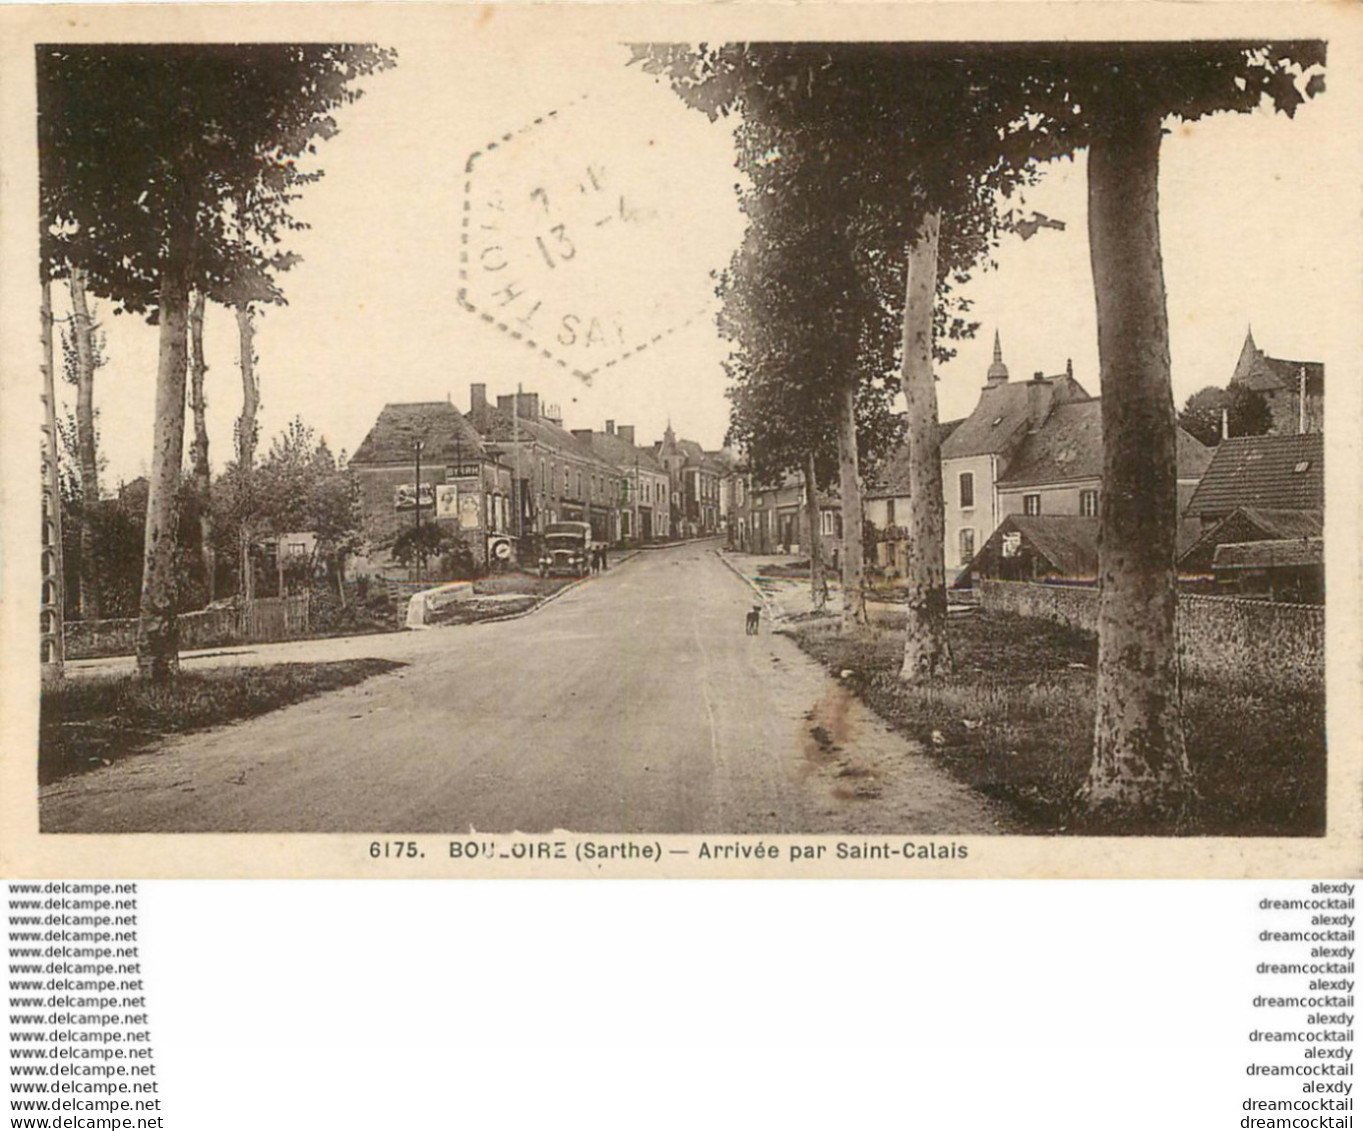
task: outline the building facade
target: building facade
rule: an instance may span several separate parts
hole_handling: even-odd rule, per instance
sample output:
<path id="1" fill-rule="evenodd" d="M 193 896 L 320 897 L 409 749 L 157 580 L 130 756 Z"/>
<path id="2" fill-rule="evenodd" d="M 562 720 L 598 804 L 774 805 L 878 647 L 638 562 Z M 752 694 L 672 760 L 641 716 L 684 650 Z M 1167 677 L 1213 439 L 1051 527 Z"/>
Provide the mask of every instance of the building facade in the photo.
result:
<path id="1" fill-rule="evenodd" d="M 539 394 L 522 392 L 499 396 L 495 406 L 488 401 L 484 383 L 471 385 L 469 420 L 483 441 L 511 471 L 515 484 L 512 527 L 521 561 L 533 561 L 538 554 L 537 543 L 549 523 L 580 520 L 591 524 L 593 540 L 614 544 L 620 540 L 621 512 L 625 493 L 623 472 L 597 455 L 588 441 L 565 429 L 557 408 L 541 405 Z"/>
<path id="2" fill-rule="evenodd" d="M 654 541 L 671 537 L 671 484 L 669 476 L 651 450 L 635 446 L 635 428 L 631 425 L 616 426 L 614 421 L 606 420 L 604 431 L 574 430 L 575 435 L 591 446 L 596 455 L 617 469 L 622 476 L 623 486 L 619 517 L 620 540 L 625 543 Z"/>
<path id="3" fill-rule="evenodd" d="M 1232 386 L 1240 385 L 1258 392 L 1264 399 L 1272 420 L 1270 435 L 1288 435 L 1323 432 L 1324 411 L 1324 365 L 1318 362 L 1302 361 L 1270 357 L 1257 347 L 1250 329 L 1247 334 L 1230 382 Z"/>
<path id="4" fill-rule="evenodd" d="M 513 527 L 513 485 L 511 468 L 486 446 L 468 420 L 448 402 L 387 404 L 348 464 L 357 482 L 368 562 L 380 570 L 391 564 L 392 546 L 404 528 L 432 523 L 467 547 L 480 568 L 487 569 L 505 559 L 504 546 Z"/>

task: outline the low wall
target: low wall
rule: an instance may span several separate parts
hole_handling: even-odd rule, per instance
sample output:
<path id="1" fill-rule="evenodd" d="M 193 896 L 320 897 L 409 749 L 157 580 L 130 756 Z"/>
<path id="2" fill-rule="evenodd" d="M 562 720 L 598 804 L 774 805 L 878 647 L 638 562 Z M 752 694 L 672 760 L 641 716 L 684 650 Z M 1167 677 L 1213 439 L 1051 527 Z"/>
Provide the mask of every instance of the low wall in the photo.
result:
<path id="1" fill-rule="evenodd" d="M 1325 622 L 1324 607 L 1275 603 L 1235 598 L 1180 594 L 1177 621 L 1182 672 L 1200 679 L 1261 689 L 1316 694 L 1324 691 Z M 980 580 L 982 606 L 988 609 L 1044 619 L 1091 633 L 1097 632 L 1099 591 L 1095 588 L 990 580 Z"/>
<path id="2" fill-rule="evenodd" d="M 87 621 L 67 621 L 64 625 L 65 655 L 67 659 L 80 659 L 134 654 L 136 648 L 138 618 Z M 190 650 L 238 643 L 241 637 L 239 612 L 231 607 L 182 614 L 177 619 L 181 650 Z"/>
<path id="3" fill-rule="evenodd" d="M 410 629 L 426 627 L 437 612 L 457 602 L 470 600 L 474 594 L 474 584 L 466 581 L 446 584 L 426 589 L 415 594 L 409 600 L 405 621 L 406 627 Z"/>
<path id="4" fill-rule="evenodd" d="M 260 599 L 257 603 L 255 618 L 246 618 L 240 607 L 225 607 L 180 614 L 177 618 L 180 650 L 185 651 L 300 637 L 308 634 L 310 619 L 306 597 Z M 67 621 L 64 625 L 65 658 L 73 660 L 135 654 L 138 618 L 87 621 Z"/>

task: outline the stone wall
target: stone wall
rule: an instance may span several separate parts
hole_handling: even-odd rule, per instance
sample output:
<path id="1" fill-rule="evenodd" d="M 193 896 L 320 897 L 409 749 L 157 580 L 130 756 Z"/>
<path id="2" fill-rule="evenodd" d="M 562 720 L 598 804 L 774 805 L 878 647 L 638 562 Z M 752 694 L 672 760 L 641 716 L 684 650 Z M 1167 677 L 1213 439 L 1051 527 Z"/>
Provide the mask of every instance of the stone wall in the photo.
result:
<path id="1" fill-rule="evenodd" d="M 1048 620 L 1091 633 L 1097 632 L 1099 591 L 1094 587 L 1064 586 L 982 579 L 979 583 L 982 606 L 987 609 L 1012 613 L 1017 615 Z"/>
<path id="2" fill-rule="evenodd" d="M 1234 598 L 1182 594 L 1179 599 L 1178 627 L 1182 672 L 1196 678 L 1255 689 L 1317 694 L 1324 691 L 1325 616 L 1323 607 L 1274 603 Z M 982 606 L 989 609 L 1045 619 L 1091 633 L 1097 630 L 1099 592 L 1094 588 L 987 580 L 980 582 Z"/>
<path id="3" fill-rule="evenodd" d="M 138 618 L 87 621 L 67 621 L 64 625 L 65 655 L 68 660 L 135 654 Z M 221 608 L 182 614 L 177 619 L 181 650 L 190 650 L 240 643 L 240 614 L 235 608 Z"/>
<path id="4" fill-rule="evenodd" d="M 181 614 L 177 619 L 180 651 L 184 651 L 304 637 L 310 630 L 309 600 L 305 597 L 269 598 L 257 600 L 254 618 L 247 618 L 240 607 L 229 606 Z M 65 658 L 71 660 L 132 655 L 136 652 L 137 618 L 87 621 L 67 621 L 64 625 Z"/>

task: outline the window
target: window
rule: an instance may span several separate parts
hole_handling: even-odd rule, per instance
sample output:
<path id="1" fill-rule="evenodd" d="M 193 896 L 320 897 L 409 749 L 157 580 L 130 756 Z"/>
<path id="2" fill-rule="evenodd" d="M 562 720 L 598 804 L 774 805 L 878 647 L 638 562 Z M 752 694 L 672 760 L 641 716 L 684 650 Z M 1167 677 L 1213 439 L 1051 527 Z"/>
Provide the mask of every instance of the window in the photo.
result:
<path id="1" fill-rule="evenodd" d="M 964 472 L 959 475 L 959 506 L 963 509 L 973 508 L 975 504 L 974 495 L 974 479 L 973 472 Z"/>
<path id="2" fill-rule="evenodd" d="M 834 513 L 831 511 L 821 511 L 821 520 L 822 533 L 827 536 L 832 536 L 834 533 Z"/>
<path id="3" fill-rule="evenodd" d="M 570 474 L 569 469 L 565 466 L 564 470 L 563 493 L 566 495 L 570 494 Z"/>
<path id="4" fill-rule="evenodd" d="M 962 528 L 959 533 L 960 560 L 962 564 L 970 562 L 975 554 L 975 530 L 971 528 Z"/>
<path id="5" fill-rule="evenodd" d="M 1023 496 L 1024 514 L 1030 516 L 1041 515 L 1041 494 L 1027 494 Z"/>
<path id="6" fill-rule="evenodd" d="M 895 525 L 895 500 L 889 497 L 886 501 L 886 527 Z"/>
<path id="7" fill-rule="evenodd" d="M 1084 517 L 1096 517 L 1098 513 L 1098 498 L 1099 492 L 1094 488 L 1080 491 L 1080 515 Z"/>

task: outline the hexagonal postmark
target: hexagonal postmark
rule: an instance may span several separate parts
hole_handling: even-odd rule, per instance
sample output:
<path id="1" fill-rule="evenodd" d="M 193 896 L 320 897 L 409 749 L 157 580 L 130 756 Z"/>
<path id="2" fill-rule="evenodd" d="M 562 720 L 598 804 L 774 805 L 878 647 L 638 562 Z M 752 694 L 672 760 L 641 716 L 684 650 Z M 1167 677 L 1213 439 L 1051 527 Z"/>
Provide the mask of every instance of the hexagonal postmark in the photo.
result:
<path id="1" fill-rule="evenodd" d="M 475 150 L 466 163 L 460 261 L 459 303 L 486 323 L 585 381 L 647 350 L 704 314 L 709 267 L 688 251 L 687 231 L 695 222 L 685 183 L 684 155 L 669 151 L 666 136 L 627 115 L 593 114 L 593 101 L 585 96 Z"/>

